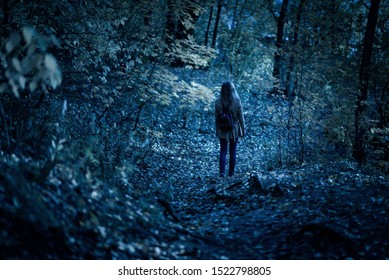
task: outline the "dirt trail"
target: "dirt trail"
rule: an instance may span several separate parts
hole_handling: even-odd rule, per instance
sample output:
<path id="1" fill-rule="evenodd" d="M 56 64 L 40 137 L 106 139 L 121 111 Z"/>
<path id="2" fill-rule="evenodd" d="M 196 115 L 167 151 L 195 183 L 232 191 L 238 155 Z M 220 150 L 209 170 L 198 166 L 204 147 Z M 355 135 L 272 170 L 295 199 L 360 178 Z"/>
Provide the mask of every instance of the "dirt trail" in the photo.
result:
<path id="1" fill-rule="evenodd" d="M 389 236 L 389 185 L 382 177 L 361 174 L 357 167 L 347 162 L 323 165 L 315 165 L 275 171 L 257 175 L 262 185 L 262 189 L 255 188 L 249 176 L 240 176 L 229 180 L 210 177 L 187 179 L 177 186 L 175 200 L 172 205 L 181 221 L 181 225 L 195 235 L 203 237 L 218 247 L 218 258 L 239 259 L 382 259 L 389 258 L 389 242 L 385 236 Z"/>

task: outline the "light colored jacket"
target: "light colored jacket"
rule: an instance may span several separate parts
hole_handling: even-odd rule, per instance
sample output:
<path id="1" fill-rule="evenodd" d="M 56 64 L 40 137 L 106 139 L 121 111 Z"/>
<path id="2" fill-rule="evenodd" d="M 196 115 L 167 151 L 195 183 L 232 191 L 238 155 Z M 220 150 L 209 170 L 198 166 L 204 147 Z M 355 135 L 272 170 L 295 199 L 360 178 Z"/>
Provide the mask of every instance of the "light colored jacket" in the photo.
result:
<path id="1" fill-rule="evenodd" d="M 231 103 L 228 109 L 232 112 L 234 121 L 234 125 L 232 130 L 230 131 L 224 131 L 217 128 L 216 123 L 216 119 L 219 112 L 222 111 L 223 107 L 220 97 L 216 100 L 215 105 L 215 120 L 216 132 L 216 136 L 223 139 L 231 139 L 235 138 L 242 137 L 245 135 L 245 124 L 242 107 L 240 99 L 234 99 Z M 223 104 L 226 106 L 229 104 Z"/>

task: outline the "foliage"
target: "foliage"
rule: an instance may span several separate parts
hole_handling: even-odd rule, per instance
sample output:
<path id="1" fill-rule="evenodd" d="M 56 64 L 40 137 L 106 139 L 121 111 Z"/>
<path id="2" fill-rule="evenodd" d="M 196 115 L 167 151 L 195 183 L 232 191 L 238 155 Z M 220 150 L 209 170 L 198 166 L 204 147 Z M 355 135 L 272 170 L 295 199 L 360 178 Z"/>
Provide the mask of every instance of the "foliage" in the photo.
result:
<path id="1" fill-rule="evenodd" d="M 230 243 L 246 249 L 254 246 L 249 239 L 273 235 L 268 218 L 257 213 L 263 210 L 278 222 L 275 227 L 282 232 L 277 244 L 270 242 L 266 251 L 257 244 L 257 250 L 269 258 L 286 257 L 284 245 L 294 216 L 306 225 L 313 221 L 328 228 L 341 228 L 347 239 L 366 245 L 354 257 L 388 257 L 384 251 L 370 252 L 374 236 L 364 240 L 352 236 L 366 234 L 374 225 L 354 230 L 352 225 L 365 222 L 364 213 L 356 218 L 342 215 L 350 210 L 375 215 L 374 208 L 386 212 L 387 178 L 378 174 L 378 169 L 388 172 L 388 20 L 388 2 L 382 3 L 375 41 L 366 124 L 368 128 L 366 147 L 369 162 L 367 175 L 349 161 L 354 133 L 355 99 L 357 95 L 359 66 L 368 7 L 361 1 L 289 1 L 281 55 L 281 79 L 288 95 L 272 95 L 274 57 L 278 10 L 283 1 L 213 1 L 209 0 L 187 1 L 120 0 L 68 1 L 4 1 L 13 5 L 3 5 L 0 58 L 0 232 L 3 258 L 192 258 L 249 257 L 207 240 L 208 233 L 219 232 L 218 238 L 225 242 L 248 236 L 249 244 Z M 247 130 L 245 138 L 239 140 L 237 186 L 216 179 L 218 143 L 214 136 L 214 104 L 224 80 L 233 80 L 242 101 Z M 251 214 L 270 231 L 254 230 L 254 237 L 241 230 L 240 218 L 248 219 Z M 270 180 L 265 193 L 252 195 L 249 177 L 255 173 L 264 182 Z M 365 206 L 359 208 L 351 201 L 338 206 L 334 197 L 346 198 L 349 193 Z M 323 255 L 306 255 L 310 257 L 344 258 L 351 255 L 341 250 Z M 207 46 L 204 36 L 212 34 L 216 44 L 212 47 Z M 292 228 L 311 237 L 311 227 Z M 288 257 L 298 257 L 297 248 L 288 248 Z M 218 3 L 222 8 L 217 27 L 216 10 Z M 383 214 L 379 223 L 381 229 L 388 225 Z M 307 249 L 308 244 L 299 238 L 298 244 Z M 358 197 L 358 189 L 371 196 Z M 28 243 L 36 237 L 38 246 Z M 274 196 L 281 189 L 281 197 Z M 24 251 L 15 250 L 26 245 Z M 317 211 L 310 208 L 319 204 Z"/>
<path id="2" fill-rule="evenodd" d="M 48 46 L 53 43 L 58 46 L 58 42 L 53 36 L 49 37 L 43 36 L 39 34 L 31 27 L 24 27 L 21 34 L 16 32 L 11 34 L 9 38 L 2 43 L 0 55 L 2 69 L 0 78 L 3 82 L 0 86 L 0 94 L 11 91 L 16 97 L 20 97 L 20 91 L 27 89 L 33 93 L 40 84 L 46 92 L 47 84 L 54 89 L 61 84 L 62 77 L 56 60 L 53 55 L 47 52 Z"/>

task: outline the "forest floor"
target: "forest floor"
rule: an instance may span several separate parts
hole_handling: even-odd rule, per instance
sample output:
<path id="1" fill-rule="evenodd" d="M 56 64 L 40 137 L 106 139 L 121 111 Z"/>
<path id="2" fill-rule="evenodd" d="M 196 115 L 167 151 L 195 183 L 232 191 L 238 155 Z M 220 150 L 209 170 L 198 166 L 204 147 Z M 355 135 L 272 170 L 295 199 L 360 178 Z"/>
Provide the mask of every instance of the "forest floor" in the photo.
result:
<path id="1" fill-rule="evenodd" d="M 231 178 L 218 178 L 218 140 L 208 135 L 202 135 L 194 142 L 192 137 L 184 137 L 178 141 L 171 139 L 165 139 L 165 147 L 172 143 L 180 146 L 164 149 L 172 153 L 160 168 L 170 171 L 165 179 L 171 185 L 169 194 L 165 196 L 169 202 L 166 207 L 172 208 L 173 212 L 164 211 L 203 245 L 190 250 L 189 258 L 245 259 L 389 259 L 389 183 L 382 174 L 371 174 L 362 170 L 354 163 L 346 161 L 304 165 L 266 171 L 245 164 L 245 159 L 254 157 L 246 147 L 244 139 L 239 144 L 237 174 Z"/>
<path id="2" fill-rule="evenodd" d="M 43 182 L 38 175 L 25 167 L 28 163 L 20 164 L 21 160 L 1 163 L 0 182 L 0 258 L 5 259 L 177 259 L 389 259 L 389 182 L 384 175 L 362 169 L 352 162 L 344 161 L 310 164 L 270 170 L 262 170 L 247 147 L 244 139 L 239 143 L 238 150 L 237 174 L 231 178 L 218 178 L 218 139 L 206 134 L 188 135 L 184 133 L 165 136 L 153 144 L 152 149 L 132 176 L 133 189 L 120 192 L 87 174 L 88 184 L 83 186 L 76 175 L 83 172 L 60 164 L 53 168 L 47 180 Z"/>

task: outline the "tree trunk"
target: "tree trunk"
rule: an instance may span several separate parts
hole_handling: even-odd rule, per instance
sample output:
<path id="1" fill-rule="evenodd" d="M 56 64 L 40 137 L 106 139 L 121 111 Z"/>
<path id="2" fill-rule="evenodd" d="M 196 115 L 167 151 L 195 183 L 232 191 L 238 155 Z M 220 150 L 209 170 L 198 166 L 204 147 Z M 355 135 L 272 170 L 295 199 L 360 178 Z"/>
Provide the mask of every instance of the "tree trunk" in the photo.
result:
<path id="1" fill-rule="evenodd" d="M 205 34 L 205 40 L 204 45 L 207 46 L 208 46 L 208 42 L 209 32 L 213 16 L 213 6 L 211 6 L 210 9 L 210 13 L 208 22 L 207 27 Z"/>
<path id="2" fill-rule="evenodd" d="M 306 0 L 301 0 L 298 9 L 296 17 L 296 21 L 294 25 L 293 37 L 292 46 L 289 59 L 286 78 L 286 89 L 285 93 L 287 97 L 291 98 L 295 96 L 296 84 L 296 80 L 292 78 L 295 74 L 294 73 L 294 68 L 295 58 L 297 50 L 296 47 L 298 43 L 299 37 L 299 31 L 302 11 Z"/>
<path id="3" fill-rule="evenodd" d="M 359 164 L 363 163 L 365 159 L 365 153 L 364 149 L 366 134 L 367 125 L 363 120 L 366 116 L 366 104 L 368 93 L 368 87 L 370 67 L 372 56 L 374 39 L 374 35 L 376 27 L 378 16 L 380 0 L 371 0 L 366 29 L 363 45 L 362 59 L 360 68 L 359 81 L 359 86 L 355 114 L 355 137 L 353 151 L 353 155 Z"/>
<path id="4" fill-rule="evenodd" d="M 284 43 L 284 28 L 286 19 L 286 15 L 288 3 L 288 0 L 283 0 L 280 12 L 280 14 L 277 19 L 277 28 L 276 47 L 276 51 L 274 55 L 274 59 L 273 78 L 274 78 L 273 93 L 281 93 L 284 91 L 281 89 L 283 86 L 281 74 L 282 62 L 282 50 Z"/>
<path id="5" fill-rule="evenodd" d="M 222 0 L 219 0 L 218 2 L 216 18 L 215 22 L 215 26 L 214 27 L 212 40 L 211 47 L 214 48 L 215 48 L 216 44 L 216 42 L 218 30 L 219 23 L 221 14 L 222 4 Z"/>

